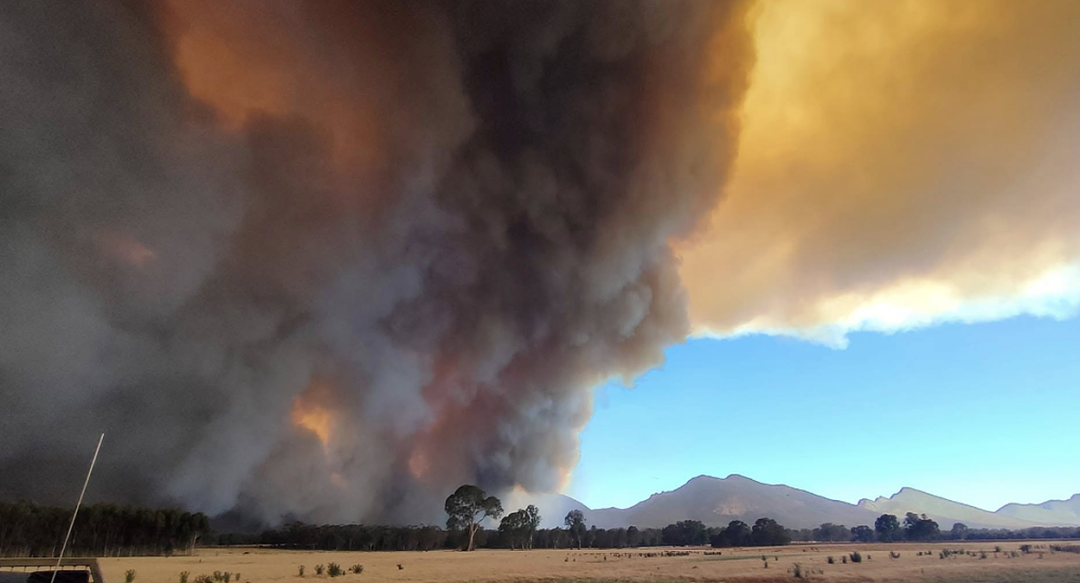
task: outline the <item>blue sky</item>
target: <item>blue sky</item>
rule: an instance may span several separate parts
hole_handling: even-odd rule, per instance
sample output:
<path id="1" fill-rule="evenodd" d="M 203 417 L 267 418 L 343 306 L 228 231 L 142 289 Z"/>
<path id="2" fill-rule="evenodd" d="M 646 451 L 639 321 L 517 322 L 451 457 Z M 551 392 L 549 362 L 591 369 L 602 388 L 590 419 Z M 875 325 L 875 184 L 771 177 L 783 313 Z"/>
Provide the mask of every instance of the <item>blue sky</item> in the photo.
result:
<path id="1" fill-rule="evenodd" d="M 592 507 L 629 506 L 656 492 L 674 489 L 693 476 L 740 474 L 768 483 L 784 483 L 835 499 L 855 502 L 860 498 L 892 494 L 905 485 L 993 511 L 1007 502 L 1039 502 L 1080 493 L 1080 318 L 1061 320 L 1020 317 L 991 323 L 950 324 L 889 335 L 871 332 L 850 334 L 850 346 L 842 351 L 786 337 L 757 335 L 724 340 L 696 339 L 668 349 L 665 365 L 642 376 L 630 390 L 614 382 L 596 389 L 596 413 L 582 435 L 582 458 L 565 492 Z"/>

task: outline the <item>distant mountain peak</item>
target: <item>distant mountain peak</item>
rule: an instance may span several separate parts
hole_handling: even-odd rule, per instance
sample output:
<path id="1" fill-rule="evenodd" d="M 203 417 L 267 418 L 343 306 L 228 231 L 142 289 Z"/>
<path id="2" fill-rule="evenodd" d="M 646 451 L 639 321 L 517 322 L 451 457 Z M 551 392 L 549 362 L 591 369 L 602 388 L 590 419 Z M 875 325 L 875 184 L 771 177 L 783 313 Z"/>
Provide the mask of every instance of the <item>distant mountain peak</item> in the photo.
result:
<path id="1" fill-rule="evenodd" d="M 715 481 L 720 479 L 713 476 L 704 474 L 700 474 L 688 480 L 684 485 L 688 485 L 692 483 Z"/>
<path id="2" fill-rule="evenodd" d="M 942 530 L 949 530 L 954 522 L 961 522 L 973 528 L 1024 528 L 1034 526 L 1080 525 L 1080 493 L 1065 501 L 1055 500 L 1039 505 L 1008 505 L 996 513 L 954 501 L 908 486 L 902 487 L 890 497 L 863 498 L 856 504 L 830 499 L 786 485 L 762 483 L 740 474 L 732 473 L 723 478 L 703 474 L 694 477 L 674 490 L 656 493 L 629 508 L 607 508 L 587 511 L 587 522 L 601 528 L 622 526 L 661 527 L 685 519 L 699 520 L 710 526 L 723 526 L 734 519 L 752 524 L 756 519 L 767 516 L 790 528 L 812 528 L 826 522 L 848 526 L 871 525 L 880 514 L 892 514 L 901 517 L 907 512 L 926 515 L 939 523 Z"/>
<path id="3" fill-rule="evenodd" d="M 943 499 L 942 497 L 934 495 L 922 490 L 915 488 L 907 486 L 903 486 L 892 496 L 889 498 L 895 498 L 902 495 L 913 495 L 926 496 Z"/>
<path id="4" fill-rule="evenodd" d="M 1080 525 L 1080 494 L 1075 494 L 1065 500 L 1049 500 L 1036 504 L 1023 504 L 1013 503 L 1007 504 L 998 509 L 997 514 L 1041 524 L 1076 525 Z"/>
<path id="5" fill-rule="evenodd" d="M 704 482 L 744 481 L 760 483 L 746 476 L 736 473 L 732 473 L 723 478 L 707 474 L 700 474 L 688 480 L 683 486 L 693 483 Z"/>

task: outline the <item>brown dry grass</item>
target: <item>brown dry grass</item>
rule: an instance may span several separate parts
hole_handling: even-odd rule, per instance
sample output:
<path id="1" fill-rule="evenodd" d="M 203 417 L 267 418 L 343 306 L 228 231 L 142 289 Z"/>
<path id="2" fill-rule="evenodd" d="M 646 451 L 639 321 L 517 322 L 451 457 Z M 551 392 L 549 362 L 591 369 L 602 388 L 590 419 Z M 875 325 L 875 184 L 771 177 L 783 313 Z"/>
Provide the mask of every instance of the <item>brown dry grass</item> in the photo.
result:
<path id="1" fill-rule="evenodd" d="M 346 569 L 356 563 L 364 565 L 363 573 L 334 578 L 333 583 L 393 582 L 412 583 L 481 581 L 488 582 L 624 581 L 643 582 L 667 581 L 753 583 L 796 582 L 791 570 L 795 562 L 814 571 L 809 580 L 825 583 L 915 581 L 936 582 L 983 582 L 1080 583 L 1080 554 L 1045 552 L 1041 560 L 1036 552 L 1011 559 L 1004 553 L 993 555 L 995 544 L 1007 551 L 1018 550 L 1021 543 L 985 543 L 938 542 L 921 544 L 841 544 L 748 549 L 724 549 L 721 556 L 703 555 L 704 549 L 694 549 L 690 556 L 645 558 L 639 555 L 663 549 L 636 549 L 632 551 L 552 550 L 519 551 L 481 550 L 470 553 L 451 551 L 413 552 L 305 552 L 262 549 L 202 549 L 192 556 L 119 558 L 100 561 L 108 582 L 119 583 L 127 569 L 137 570 L 136 583 L 177 583 L 180 571 L 189 571 L 191 583 L 199 575 L 218 571 L 241 572 L 243 583 L 330 583 L 328 575 L 314 575 L 314 565 L 336 562 Z M 976 556 L 962 555 L 940 560 L 937 552 L 944 548 L 976 550 Z M 858 550 L 863 556 L 862 564 L 840 564 L 840 556 Z M 306 576 L 302 579 L 296 574 L 299 566 L 306 565 Z M 889 559 L 889 550 L 901 553 L 900 559 Z M 836 556 L 837 564 L 826 564 L 828 555 Z M 978 550 L 988 551 L 988 559 L 979 559 Z M 768 556 L 768 568 L 763 568 L 762 553 Z M 917 556 L 918 551 L 932 551 L 929 555 Z"/>

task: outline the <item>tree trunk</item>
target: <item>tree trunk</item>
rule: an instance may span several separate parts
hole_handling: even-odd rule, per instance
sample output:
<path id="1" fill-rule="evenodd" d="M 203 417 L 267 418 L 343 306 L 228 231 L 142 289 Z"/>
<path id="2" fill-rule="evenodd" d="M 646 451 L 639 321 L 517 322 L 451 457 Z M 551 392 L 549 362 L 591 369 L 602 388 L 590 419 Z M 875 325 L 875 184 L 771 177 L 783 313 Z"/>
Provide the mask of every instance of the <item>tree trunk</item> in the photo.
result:
<path id="1" fill-rule="evenodd" d="M 474 523 L 469 525 L 469 538 L 468 545 L 466 551 L 474 551 L 474 536 L 477 529 L 477 524 Z"/>

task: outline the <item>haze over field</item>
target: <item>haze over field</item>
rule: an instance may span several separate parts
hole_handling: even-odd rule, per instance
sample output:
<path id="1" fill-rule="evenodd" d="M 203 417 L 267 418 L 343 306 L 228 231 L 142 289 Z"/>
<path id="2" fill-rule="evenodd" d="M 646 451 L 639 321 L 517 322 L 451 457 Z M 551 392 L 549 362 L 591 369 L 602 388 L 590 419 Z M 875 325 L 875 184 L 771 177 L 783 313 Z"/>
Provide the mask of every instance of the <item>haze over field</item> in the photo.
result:
<path id="1" fill-rule="evenodd" d="M 66 503 L 100 430 L 108 435 L 89 498 L 190 508 L 270 524 L 286 519 L 411 523 L 443 521 L 442 502 L 460 483 L 474 483 L 500 495 L 565 491 L 581 457 L 580 435 L 594 413 L 594 388 L 614 378 L 627 383 L 664 362 L 666 348 L 698 336 L 788 335 L 842 349 L 853 331 L 896 332 L 948 322 L 994 321 L 1018 315 L 1070 319 L 1080 307 L 1080 112 L 1073 103 L 1080 90 L 1080 4 L 1071 0 L 866 2 L 842 0 L 508 2 L 282 1 L 239 3 L 204 0 L 64 2 L 0 3 L 0 431 L 0 498 Z M 1061 507 L 1010 506 L 986 520 L 1046 521 Z M 894 499 L 842 507 L 852 518 L 899 503 Z M 1046 415 L 1068 411 L 1075 375 Z M 1080 438 L 1072 425 L 1055 442 L 1065 450 Z M 746 385 L 744 393 L 767 396 L 774 388 Z"/>

